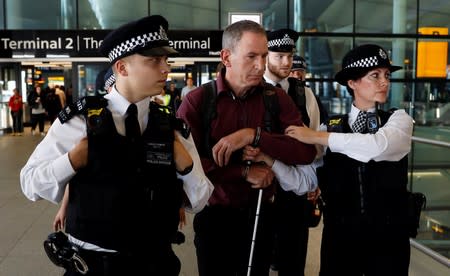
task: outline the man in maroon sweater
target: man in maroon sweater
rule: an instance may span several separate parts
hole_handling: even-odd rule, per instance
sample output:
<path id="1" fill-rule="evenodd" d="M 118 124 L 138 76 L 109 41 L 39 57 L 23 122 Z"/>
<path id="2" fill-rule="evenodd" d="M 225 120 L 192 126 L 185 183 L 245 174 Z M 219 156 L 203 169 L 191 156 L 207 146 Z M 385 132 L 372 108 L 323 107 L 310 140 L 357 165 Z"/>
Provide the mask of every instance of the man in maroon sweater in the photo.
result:
<path id="1" fill-rule="evenodd" d="M 274 191 L 272 183 L 274 175 L 270 167 L 264 164 L 254 164 L 247 166 L 242 160 L 242 150 L 246 145 L 256 144 L 262 151 L 287 164 L 310 164 L 316 153 L 314 147 L 296 141 L 282 134 L 288 125 L 302 125 L 299 112 L 290 98 L 282 89 L 271 87 L 276 96 L 279 108 L 278 118 L 272 118 L 278 122 L 279 133 L 268 132 L 264 128 L 265 106 L 263 100 L 265 88 L 262 78 L 265 70 L 266 57 L 268 53 L 266 32 L 259 24 L 249 21 L 240 21 L 227 27 L 223 34 L 221 60 L 225 67 L 221 72 L 216 82 L 215 116 L 210 120 L 208 128 L 204 126 L 203 102 L 207 97 L 203 86 L 191 91 L 182 102 L 177 114 L 190 125 L 195 143 L 201 155 L 203 168 L 215 187 L 208 206 L 194 218 L 195 242 L 200 276 L 237 275 L 246 275 L 250 251 L 258 190 L 263 188 L 264 194 L 259 219 L 259 225 L 253 255 L 252 275 L 264 276 L 269 274 L 270 261 L 273 232 L 272 200 Z"/>

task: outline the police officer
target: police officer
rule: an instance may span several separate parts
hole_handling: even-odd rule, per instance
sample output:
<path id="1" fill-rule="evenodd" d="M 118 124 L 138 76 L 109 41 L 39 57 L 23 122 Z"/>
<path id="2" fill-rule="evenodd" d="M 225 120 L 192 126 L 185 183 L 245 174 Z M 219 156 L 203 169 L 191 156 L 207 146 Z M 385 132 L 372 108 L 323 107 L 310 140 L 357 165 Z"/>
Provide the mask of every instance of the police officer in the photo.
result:
<path id="1" fill-rule="evenodd" d="M 178 275 L 181 266 L 171 247 L 172 235 L 176 233 L 179 219 L 179 208 L 183 205 L 195 212 L 203 208 L 212 192 L 212 185 L 204 174 L 192 138 L 180 122 L 150 103 L 150 97 L 159 93 L 164 86 L 169 71 L 168 56 L 177 52 L 169 44 L 167 36 L 168 23 L 162 16 L 153 15 L 125 24 L 106 36 L 100 48 L 102 54 L 108 57 L 117 81 L 111 92 L 103 97 L 86 97 L 72 106 L 67 106 L 52 126 L 44 140 L 38 145 L 21 172 L 21 186 L 24 193 L 30 200 L 46 199 L 52 202 L 59 202 L 69 181 L 69 199 L 66 229 L 70 242 L 76 246 L 79 255 L 88 268 L 80 266 L 81 261 L 65 264 L 66 275 L 79 275 L 87 270 L 87 275 Z"/>
<path id="2" fill-rule="evenodd" d="M 276 214 L 277 219 L 274 264 L 280 276 L 291 275 L 303 275 L 306 261 L 309 232 L 308 217 L 312 204 L 308 199 L 308 191 L 311 200 L 315 200 L 319 194 L 315 170 L 318 164 L 307 166 L 295 166 L 289 169 L 282 163 L 278 161 L 272 167 L 280 184 L 275 198 Z M 289 29 L 281 29 L 268 33 L 268 46 L 269 52 L 264 77 L 266 82 L 276 85 L 280 85 L 291 97 L 301 113 L 304 124 L 313 129 L 318 129 L 321 121 L 320 112 L 318 101 L 309 87 L 305 87 L 304 82 L 296 78 L 289 78 L 293 64 L 294 47 L 299 35 L 296 31 Z"/>
<path id="3" fill-rule="evenodd" d="M 324 167 L 318 170 L 319 183 L 325 203 L 323 233 L 322 238 L 320 275 L 408 275 L 410 252 L 407 219 L 407 178 L 408 154 L 410 150 L 413 125 L 413 119 L 403 110 L 391 110 L 387 112 L 378 109 L 377 104 L 386 102 L 390 85 L 390 74 L 402 67 L 391 65 L 386 51 L 378 45 L 366 44 L 357 47 L 347 53 L 343 59 L 342 68 L 335 76 L 336 81 L 345 86 L 353 97 L 353 104 L 349 114 L 333 117 L 328 120 L 327 125 L 328 132 L 318 132 L 307 128 L 291 126 L 286 130 L 286 134 L 307 143 L 321 144 L 328 147 L 324 160 Z"/>
<path id="4" fill-rule="evenodd" d="M 292 66 L 290 75 L 288 76 L 291 77 L 296 78 L 302 81 L 305 81 L 306 75 L 307 65 L 306 60 L 302 57 L 298 55 L 294 55 L 293 58 Z"/>

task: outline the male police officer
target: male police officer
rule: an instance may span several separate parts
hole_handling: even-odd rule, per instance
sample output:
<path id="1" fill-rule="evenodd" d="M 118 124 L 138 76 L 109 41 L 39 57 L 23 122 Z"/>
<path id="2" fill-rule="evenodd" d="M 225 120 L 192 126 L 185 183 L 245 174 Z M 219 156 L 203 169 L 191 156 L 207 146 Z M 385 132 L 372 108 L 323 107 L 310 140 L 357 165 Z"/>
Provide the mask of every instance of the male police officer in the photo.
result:
<path id="1" fill-rule="evenodd" d="M 177 229 L 179 218 L 179 209 L 184 198 L 187 207 L 195 211 L 201 210 L 206 203 L 212 191 L 212 185 L 204 174 L 192 139 L 186 131 L 176 131 L 178 122 L 150 102 L 150 97 L 159 93 L 164 86 L 169 70 L 167 56 L 177 52 L 170 47 L 167 35 L 168 23 L 163 17 L 156 15 L 143 18 L 124 25 L 112 32 L 104 39 L 100 51 L 109 59 L 116 78 L 116 84 L 110 93 L 103 97 L 84 98 L 75 105 L 66 107 L 52 126 L 45 138 L 37 147 L 21 172 L 21 184 L 24 194 L 31 200 L 46 199 L 52 202 L 60 202 L 66 185 L 70 180 L 67 224 L 66 231 L 71 242 L 79 247 L 79 256 L 85 261 L 88 270 L 87 275 L 179 275 L 180 265 L 171 248 L 171 241 Z M 66 275 L 79 275 L 87 270 L 73 265 L 66 265 Z"/>
<path id="2" fill-rule="evenodd" d="M 316 164 L 307 166 L 296 166 L 288 169 L 282 162 L 272 163 L 272 167 L 280 184 L 275 198 L 276 214 L 277 221 L 276 225 L 275 260 L 276 267 L 280 276 L 291 275 L 303 275 L 306 259 L 309 229 L 307 221 L 308 215 L 307 210 L 311 210 L 307 192 L 311 192 L 309 198 L 315 200 L 319 193 L 317 189 L 317 179 L 315 173 Z M 293 64 L 293 56 L 295 44 L 298 38 L 298 33 L 290 29 L 281 29 L 268 33 L 268 49 L 267 64 L 264 76 L 266 82 L 276 85 L 280 85 L 291 97 L 301 113 L 303 123 L 313 129 L 318 129 L 321 121 L 318 102 L 310 88 L 304 86 L 304 82 L 296 78 L 288 78 Z"/>

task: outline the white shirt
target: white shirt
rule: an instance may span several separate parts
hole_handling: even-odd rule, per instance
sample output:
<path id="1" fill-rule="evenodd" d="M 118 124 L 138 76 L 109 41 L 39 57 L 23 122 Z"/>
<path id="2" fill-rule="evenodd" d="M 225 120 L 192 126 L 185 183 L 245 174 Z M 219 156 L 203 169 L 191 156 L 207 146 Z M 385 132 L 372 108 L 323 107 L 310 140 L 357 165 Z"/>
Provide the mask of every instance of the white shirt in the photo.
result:
<path id="1" fill-rule="evenodd" d="M 379 161 L 398 161 L 410 152 L 411 148 L 411 140 L 413 129 L 413 120 L 402 108 L 394 112 L 389 118 L 385 125 L 378 130 L 375 134 L 345 133 L 331 133 L 328 139 L 329 147 L 332 152 L 336 152 L 344 154 L 356 160 L 363 162 L 369 162 L 370 160 Z M 349 125 L 351 126 L 355 120 L 360 110 L 353 105 L 349 114 Z"/>
<path id="2" fill-rule="evenodd" d="M 87 135 L 85 119 L 81 116 L 76 116 L 62 125 L 58 119 L 53 123 L 45 137 L 31 155 L 27 163 L 22 169 L 20 173 L 21 188 L 26 197 L 31 200 L 35 201 L 43 198 L 52 202 L 56 203 L 61 201 L 65 190 L 65 186 L 76 173 L 73 168 L 69 160 L 68 153 L 81 139 Z M 191 135 L 186 139 L 177 131 L 176 134 L 191 156 L 194 164 L 192 171 L 188 174 L 183 176 L 179 175 L 177 177 L 183 181 L 183 188 L 190 202 L 191 206 L 187 206 L 188 211 L 197 212 L 201 210 L 206 204 L 213 190 L 213 186 L 204 173 L 199 156 Z M 130 103 L 114 88 L 110 93 L 104 96 L 108 101 L 108 108 L 111 112 L 118 134 L 125 135 L 125 119 L 126 111 Z M 148 111 L 150 96 L 136 103 L 138 110 L 138 118 L 142 132 L 146 129 L 148 118 Z"/>
<path id="3" fill-rule="evenodd" d="M 272 169 L 282 189 L 286 191 L 291 191 L 298 195 L 302 195 L 306 193 L 317 189 L 318 183 L 316 172 L 316 168 L 322 166 L 323 162 L 319 155 L 311 165 L 303 165 L 289 166 L 278 160 L 275 160 Z M 316 130 L 320 127 L 320 113 L 318 105 L 313 92 L 309 89 L 305 89 L 306 105 L 307 112 L 310 119 L 310 127 Z M 278 82 L 287 93 L 289 87 L 289 83 L 286 78 Z M 275 86 L 276 82 L 273 81 L 266 76 L 264 76 L 265 81 Z"/>

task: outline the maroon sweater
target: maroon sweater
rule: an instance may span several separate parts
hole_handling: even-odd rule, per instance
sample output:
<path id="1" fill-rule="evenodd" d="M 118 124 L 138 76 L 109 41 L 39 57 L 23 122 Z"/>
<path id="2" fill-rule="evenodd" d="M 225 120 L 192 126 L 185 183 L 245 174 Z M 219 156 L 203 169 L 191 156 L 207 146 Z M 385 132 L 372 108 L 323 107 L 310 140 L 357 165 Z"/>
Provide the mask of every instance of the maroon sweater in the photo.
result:
<path id="1" fill-rule="evenodd" d="M 245 99 L 237 99 L 226 85 L 223 77 L 226 71 L 223 71 L 217 80 L 217 117 L 211 121 L 211 147 L 223 137 L 243 128 L 249 128 L 264 127 L 264 122 L 263 83 L 253 89 Z M 241 161 L 242 151 L 236 151 L 227 166 L 221 167 L 217 166 L 212 158 L 201 154 L 202 166 L 215 188 L 209 201 L 209 205 L 218 205 L 238 208 L 253 205 L 257 197 L 257 189 L 252 189 L 250 184 L 243 179 L 242 174 L 243 165 Z M 312 162 L 316 153 L 314 146 L 302 143 L 283 134 L 278 134 L 262 131 L 259 145 L 262 151 L 288 165 L 307 164 Z M 202 109 L 203 93 L 204 91 L 201 86 L 187 94 L 177 112 L 178 117 L 182 118 L 191 128 L 194 141 L 199 152 L 204 146 L 205 134 L 203 128 Z M 288 125 L 302 125 L 300 114 L 292 100 L 282 89 L 276 88 L 275 91 L 277 95 L 280 108 L 279 118 L 280 126 L 283 132 Z M 264 190 L 264 197 L 267 201 L 274 193 L 273 184 Z"/>

